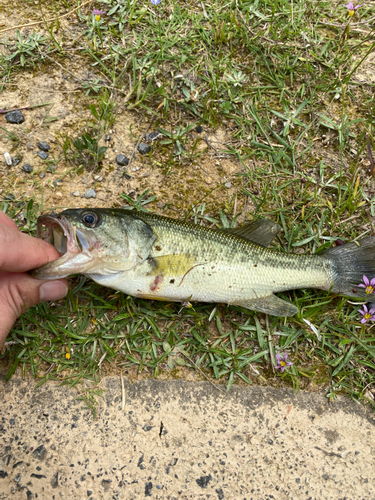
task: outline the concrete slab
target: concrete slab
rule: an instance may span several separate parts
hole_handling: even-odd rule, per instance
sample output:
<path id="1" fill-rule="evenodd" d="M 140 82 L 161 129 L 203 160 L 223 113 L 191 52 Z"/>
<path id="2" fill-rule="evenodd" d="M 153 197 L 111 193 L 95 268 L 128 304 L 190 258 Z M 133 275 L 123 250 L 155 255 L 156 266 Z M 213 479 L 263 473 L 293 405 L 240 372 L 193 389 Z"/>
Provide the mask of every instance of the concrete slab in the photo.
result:
<path id="1" fill-rule="evenodd" d="M 132 384 L 125 379 L 125 407 L 122 411 L 122 393 L 120 377 L 107 377 L 102 383 L 107 391 L 95 421 L 83 402 L 76 399 L 77 391 L 54 383 L 34 388 L 36 382 L 15 377 L 8 383 L 0 379 L 0 499 L 144 499 L 247 499 L 375 499 L 375 415 L 368 409 L 344 398 L 332 404 L 320 395 L 257 387 L 233 387 L 227 396 L 208 383 L 194 383 L 183 381 L 139 381 Z"/>

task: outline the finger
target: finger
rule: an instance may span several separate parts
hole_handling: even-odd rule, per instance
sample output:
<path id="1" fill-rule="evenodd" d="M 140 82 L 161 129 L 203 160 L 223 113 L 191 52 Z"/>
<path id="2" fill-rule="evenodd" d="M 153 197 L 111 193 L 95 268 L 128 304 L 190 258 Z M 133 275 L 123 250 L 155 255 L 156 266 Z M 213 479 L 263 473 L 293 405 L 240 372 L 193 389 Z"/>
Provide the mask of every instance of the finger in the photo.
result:
<path id="1" fill-rule="evenodd" d="M 64 279 L 53 281 L 47 281 L 37 280 L 24 273 L 12 273 L 2 272 L 0 276 L 0 348 L 17 318 L 32 306 L 42 301 L 57 300 L 62 298 L 68 293 L 68 282 Z"/>
<path id="2" fill-rule="evenodd" d="M 0 224 L 3 224 L 13 229 L 18 230 L 19 230 L 15 222 L 8 216 L 4 213 L 5 212 L 0 211 Z"/>
<path id="3" fill-rule="evenodd" d="M 0 225 L 0 271 L 24 272 L 41 266 L 58 258 L 60 254 L 52 245 L 39 238 L 34 238 L 26 234 L 22 233 L 17 229 L 4 225 Z"/>

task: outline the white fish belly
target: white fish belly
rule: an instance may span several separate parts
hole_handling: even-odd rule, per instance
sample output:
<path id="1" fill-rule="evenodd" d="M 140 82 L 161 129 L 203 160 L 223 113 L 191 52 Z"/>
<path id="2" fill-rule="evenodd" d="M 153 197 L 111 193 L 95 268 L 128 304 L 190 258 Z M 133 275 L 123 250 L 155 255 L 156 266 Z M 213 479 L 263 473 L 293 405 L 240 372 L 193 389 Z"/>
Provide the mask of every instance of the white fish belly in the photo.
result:
<path id="1" fill-rule="evenodd" d="M 268 296 L 273 292 L 301 288 L 324 288 L 327 283 L 327 270 L 323 268 L 319 271 L 310 272 L 306 269 L 289 269 L 275 268 L 271 266 L 254 266 L 250 263 L 229 264 L 224 262 L 197 264 L 182 275 L 165 274 L 156 274 L 146 262 L 128 271 L 113 275 L 100 276 L 96 275 L 88 275 L 95 281 L 102 285 L 121 291 L 126 294 L 143 298 L 184 302 L 188 300 L 194 301 L 232 303 Z"/>

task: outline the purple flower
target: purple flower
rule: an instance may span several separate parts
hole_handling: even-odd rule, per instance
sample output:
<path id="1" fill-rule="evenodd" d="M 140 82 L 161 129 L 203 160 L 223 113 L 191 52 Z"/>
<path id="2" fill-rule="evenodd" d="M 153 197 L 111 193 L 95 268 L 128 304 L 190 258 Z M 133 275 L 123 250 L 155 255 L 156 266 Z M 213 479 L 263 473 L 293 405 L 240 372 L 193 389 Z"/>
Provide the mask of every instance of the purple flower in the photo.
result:
<path id="1" fill-rule="evenodd" d="M 349 14 L 351 17 L 353 16 L 355 11 L 359 9 L 359 8 L 363 6 L 363 3 L 362 5 L 358 5 L 354 6 L 352 2 L 350 2 L 345 6 L 348 10 Z"/>
<path id="2" fill-rule="evenodd" d="M 366 289 L 366 294 L 370 294 L 375 293 L 375 278 L 372 279 L 370 283 L 369 279 L 364 275 L 363 274 L 363 278 L 364 284 L 360 284 L 356 286 L 364 288 Z"/>
<path id="3" fill-rule="evenodd" d="M 153 5 L 157 5 L 162 2 L 160 1 L 162 0 L 150 0 Z"/>
<path id="4" fill-rule="evenodd" d="M 106 12 L 102 10 L 96 9 L 94 7 L 93 13 L 96 21 L 99 21 L 102 15 L 106 14 Z"/>
<path id="5" fill-rule="evenodd" d="M 366 323 L 368 321 L 375 321 L 375 317 L 374 315 L 375 311 L 375 307 L 371 308 L 368 312 L 366 305 L 363 305 L 363 309 L 365 310 L 359 310 L 363 317 L 361 321 L 362 324 Z"/>
<path id="6" fill-rule="evenodd" d="M 287 352 L 282 359 L 282 357 L 280 354 L 276 354 L 277 362 L 278 360 L 278 364 L 276 367 L 275 365 L 275 369 L 280 369 L 282 373 L 283 373 L 286 367 L 289 366 L 293 365 L 293 362 L 287 361 L 288 356 Z"/>

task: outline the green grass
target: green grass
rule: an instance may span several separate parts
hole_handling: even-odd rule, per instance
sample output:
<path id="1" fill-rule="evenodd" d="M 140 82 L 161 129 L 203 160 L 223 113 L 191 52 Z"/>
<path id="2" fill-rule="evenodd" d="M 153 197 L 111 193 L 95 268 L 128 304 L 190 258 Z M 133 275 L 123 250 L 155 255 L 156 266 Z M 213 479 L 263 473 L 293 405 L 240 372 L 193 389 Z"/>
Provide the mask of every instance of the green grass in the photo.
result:
<path id="1" fill-rule="evenodd" d="M 69 176 L 88 168 L 99 169 L 103 154 L 98 141 L 116 121 L 116 106 L 119 102 L 137 116 L 148 116 L 165 136 L 152 150 L 152 160 L 168 176 L 198 162 L 208 152 L 197 149 L 199 138 L 190 132 L 200 123 L 204 127 L 225 127 L 232 132 L 223 155 L 237 161 L 242 168 L 236 179 L 237 197 L 221 197 L 218 205 L 206 194 L 193 207 L 177 201 L 189 220 L 219 227 L 233 225 L 242 209 L 246 216 L 249 203 L 256 208 L 250 216 L 271 218 L 284 228 L 275 245 L 286 252 L 311 253 L 331 246 L 338 237 L 347 242 L 373 233 L 369 219 L 375 215 L 375 189 L 366 145 L 374 145 L 374 84 L 360 82 L 355 75 L 375 46 L 374 31 L 354 16 L 348 32 L 348 13 L 342 5 L 324 1 L 278 1 L 188 2 L 164 0 L 157 7 L 148 2 L 118 2 L 111 0 L 96 3 L 108 13 L 95 25 L 88 10 L 79 11 L 79 48 L 75 53 L 102 75 L 100 79 L 81 81 L 82 99 L 90 99 L 91 120 L 88 135 L 62 137 L 60 160 L 70 165 Z M 332 401 L 340 390 L 359 400 L 374 403 L 375 338 L 370 327 L 359 324 L 358 304 L 332 294 L 309 290 L 280 294 L 300 307 L 296 318 L 272 318 L 237 307 L 195 303 L 193 308 L 180 310 L 180 305 L 139 300 L 101 288 L 84 278 L 76 277 L 67 299 L 56 304 L 41 304 L 24 315 L 12 331 L 5 356 L 10 362 L 9 377 L 19 365 L 41 379 L 60 378 L 66 383 L 79 386 L 89 405 L 94 404 L 96 388 L 83 389 L 82 379 L 99 382 L 101 370 L 136 370 L 152 376 L 177 377 L 187 367 L 197 371 L 199 377 L 213 377 L 230 389 L 231 383 L 256 383 L 323 390 Z M 56 62 L 69 70 L 69 54 L 65 47 L 73 42 L 56 23 L 47 30 L 46 39 L 37 36 L 43 25 L 27 36 L 9 32 L 3 40 L 0 68 L 3 83 L 14 83 L 26 68 Z M 34 233 L 36 217 L 44 207 L 23 199 L 4 201 L 2 206 L 12 217 L 22 209 L 27 222 L 19 219 L 21 229 Z M 274 371 L 275 352 L 287 352 L 294 365 L 282 375 Z M 372 16 L 370 6 L 365 5 L 359 10 L 363 21 Z M 42 5 L 47 18 L 55 14 L 52 6 Z M 77 6 L 72 1 L 63 4 L 64 12 Z M 317 335 L 304 319 L 319 329 Z M 146 207 L 155 210 L 153 198 Z M 139 209 L 145 198 L 138 198 Z"/>

